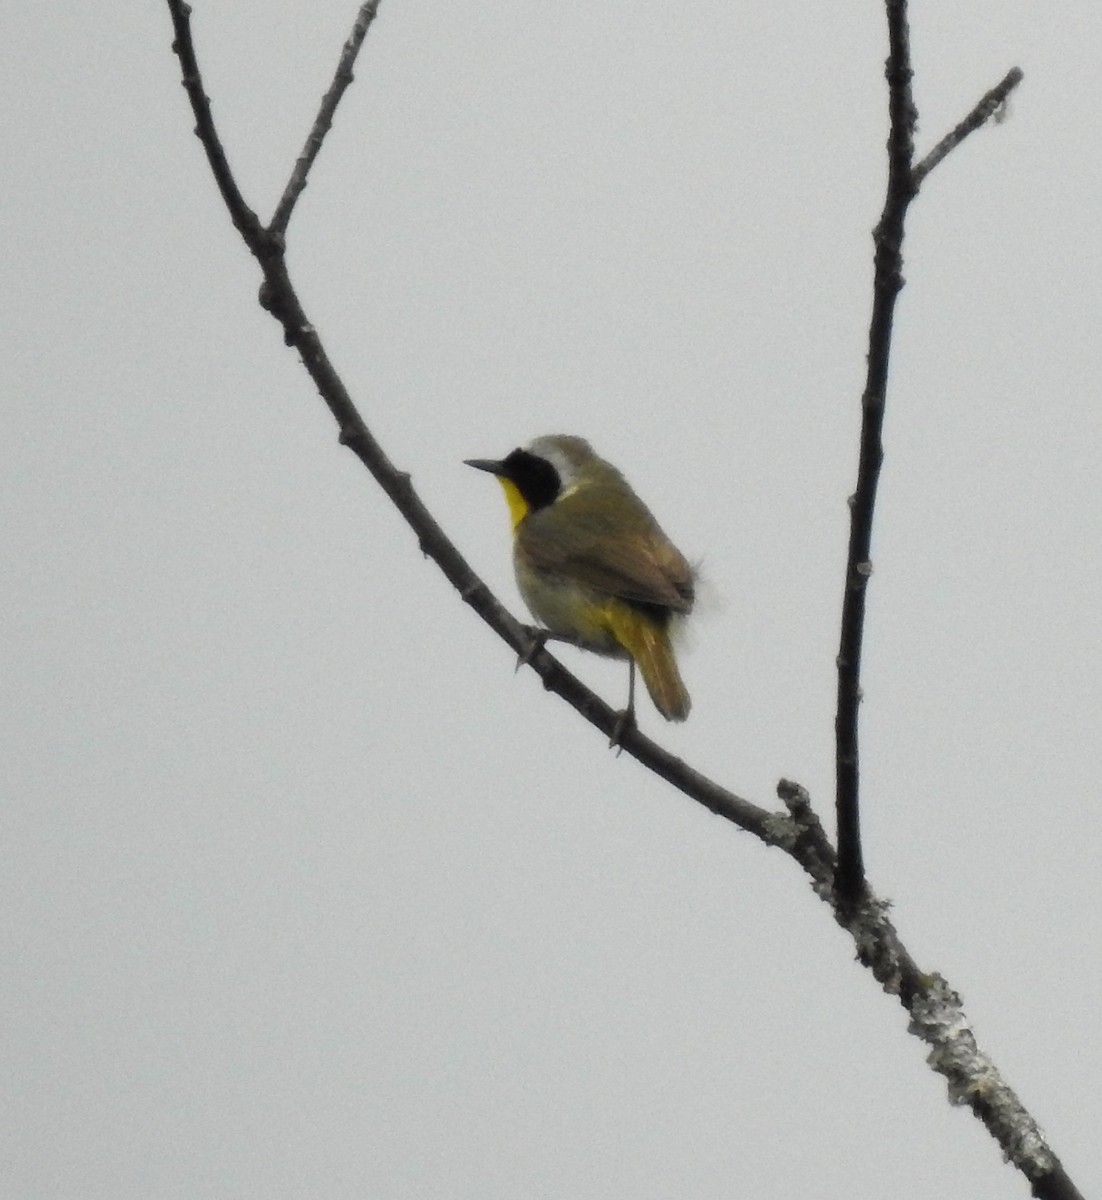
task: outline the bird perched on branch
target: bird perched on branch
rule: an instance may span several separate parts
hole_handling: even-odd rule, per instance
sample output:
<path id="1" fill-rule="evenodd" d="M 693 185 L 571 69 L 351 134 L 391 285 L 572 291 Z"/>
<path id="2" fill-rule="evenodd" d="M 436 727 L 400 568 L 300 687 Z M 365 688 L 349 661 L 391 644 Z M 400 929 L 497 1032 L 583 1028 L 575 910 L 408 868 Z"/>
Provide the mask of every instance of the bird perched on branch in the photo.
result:
<path id="1" fill-rule="evenodd" d="M 572 435 L 543 436 L 501 460 L 471 459 L 466 464 L 495 475 L 503 487 L 512 520 L 514 565 L 518 587 L 525 603 L 550 638 L 566 641 L 596 653 L 629 660 L 629 699 L 625 722 L 634 723 L 634 674 L 637 666 L 656 708 L 669 721 L 684 721 L 690 710 L 690 697 L 681 678 L 671 640 L 671 625 L 693 609 L 694 571 L 617 469 L 597 455 L 586 440 Z"/>

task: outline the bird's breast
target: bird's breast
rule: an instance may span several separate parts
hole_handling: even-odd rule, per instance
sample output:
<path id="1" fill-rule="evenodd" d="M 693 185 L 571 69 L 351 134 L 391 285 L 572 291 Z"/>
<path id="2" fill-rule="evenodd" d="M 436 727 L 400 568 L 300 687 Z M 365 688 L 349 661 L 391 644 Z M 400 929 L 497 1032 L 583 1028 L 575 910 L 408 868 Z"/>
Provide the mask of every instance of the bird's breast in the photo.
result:
<path id="1" fill-rule="evenodd" d="M 613 598 L 559 575 L 537 569 L 527 562 L 522 552 L 514 554 L 514 565 L 518 588 L 525 603 L 537 621 L 551 632 L 567 638 L 594 652 L 608 656 L 625 657 L 626 652 L 614 633 L 608 611 L 609 603 Z"/>

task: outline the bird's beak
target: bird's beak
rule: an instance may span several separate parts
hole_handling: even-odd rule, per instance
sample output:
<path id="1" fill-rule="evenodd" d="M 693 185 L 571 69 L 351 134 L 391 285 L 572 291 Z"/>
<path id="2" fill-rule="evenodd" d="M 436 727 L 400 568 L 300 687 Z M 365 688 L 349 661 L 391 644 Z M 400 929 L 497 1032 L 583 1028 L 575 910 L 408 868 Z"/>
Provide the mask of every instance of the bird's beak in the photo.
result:
<path id="1" fill-rule="evenodd" d="M 470 460 L 464 460 L 465 465 L 493 474 L 497 476 L 502 476 L 504 472 L 504 463 L 498 460 L 472 459 Z"/>

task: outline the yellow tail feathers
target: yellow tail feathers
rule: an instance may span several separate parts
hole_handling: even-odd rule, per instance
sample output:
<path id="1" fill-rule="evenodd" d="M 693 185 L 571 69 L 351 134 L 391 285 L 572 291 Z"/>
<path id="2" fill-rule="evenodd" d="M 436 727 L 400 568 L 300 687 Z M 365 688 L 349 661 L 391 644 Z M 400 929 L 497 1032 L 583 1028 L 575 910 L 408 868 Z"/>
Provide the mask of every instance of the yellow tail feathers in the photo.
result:
<path id="1" fill-rule="evenodd" d="M 622 601 L 613 601 L 606 609 L 608 625 L 616 639 L 636 663 L 655 707 L 668 721 L 684 721 L 691 709 L 691 700 L 680 675 L 667 629 L 648 614 Z"/>

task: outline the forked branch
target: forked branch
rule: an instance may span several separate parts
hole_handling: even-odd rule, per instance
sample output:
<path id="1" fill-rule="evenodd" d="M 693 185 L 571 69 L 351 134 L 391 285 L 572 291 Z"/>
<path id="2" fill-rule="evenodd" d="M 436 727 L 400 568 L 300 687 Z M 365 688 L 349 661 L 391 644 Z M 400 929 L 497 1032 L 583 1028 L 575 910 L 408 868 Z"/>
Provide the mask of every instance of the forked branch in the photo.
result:
<path id="1" fill-rule="evenodd" d="M 858 905 L 866 885 L 860 832 L 858 727 L 861 694 L 860 675 L 868 582 L 872 572 L 871 542 L 877 490 L 883 457 L 882 436 L 896 299 L 903 286 L 903 245 L 906 214 L 924 179 L 951 151 L 1001 109 L 1023 74 L 1015 67 L 979 101 L 966 118 L 917 165 L 914 161 L 914 134 L 918 116 L 911 87 L 912 71 L 905 0 L 888 0 L 889 54 L 886 67 L 889 95 L 888 177 L 884 209 L 874 232 L 874 298 L 869 333 L 857 483 L 850 501 L 850 527 L 837 668 L 838 676 L 836 719 L 836 805 L 838 865 L 835 889 L 841 905 Z"/>

